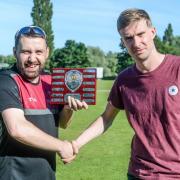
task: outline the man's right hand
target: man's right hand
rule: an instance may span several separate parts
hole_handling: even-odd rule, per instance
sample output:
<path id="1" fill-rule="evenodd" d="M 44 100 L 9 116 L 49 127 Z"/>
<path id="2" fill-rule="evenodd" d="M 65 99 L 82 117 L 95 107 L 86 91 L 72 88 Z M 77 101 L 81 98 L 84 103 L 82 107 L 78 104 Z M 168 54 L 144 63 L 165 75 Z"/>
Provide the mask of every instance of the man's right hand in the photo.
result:
<path id="1" fill-rule="evenodd" d="M 74 154 L 72 144 L 70 142 L 66 141 L 62 141 L 62 143 L 60 151 L 59 150 L 58 154 L 61 158 L 64 163 L 68 163 L 72 161 L 74 158 L 75 160 L 76 154 Z"/>
<path id="2" fill-rule="evenodd" d="M 71 145 L 72 151 L 72 153 L 70 152 L 71 150 L 70 149 L 68 150 L 66 145 L 65 147 L 64 145 L 65 148 L 63 149 L 67 152 L 65 152 L 64 156 L 61 155 L 62 160 L 64 164 L 71 163 L 75 158 L 79 151 L 78 145 L 77 144 L 75 140 L 71 142 L 71 143 L 67 141 L 64 141 L 64 143 L 69 143 L 67 144 L 69 147 L 68 148 L 70 148 L 70 146 L 68 145 Z M 68 157 L 67 154 L 68 153 L 73 154 L 71 155 L 73 156 L 69 156 L 69 154 L 68 154 Z M 69 152 L 66 151 L 67 149 Z"/>

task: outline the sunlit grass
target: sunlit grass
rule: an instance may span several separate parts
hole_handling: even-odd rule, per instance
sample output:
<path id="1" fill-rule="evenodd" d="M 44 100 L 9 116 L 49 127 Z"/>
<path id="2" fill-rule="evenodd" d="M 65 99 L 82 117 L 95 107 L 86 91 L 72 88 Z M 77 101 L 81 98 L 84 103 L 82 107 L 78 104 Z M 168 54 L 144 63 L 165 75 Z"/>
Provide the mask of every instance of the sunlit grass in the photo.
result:
<path id="1" fill-rule="evenodd" d="M 123 180 L 127 179 L 126 177 L 130 152 L 130 146 L 131 140 L 133 133 L 126 119 L 124 112 L 122 110 L 115 119 L 113 124 L 107 132 L 89 143 L 82 148 L 75 161 L 68 165 L 64 165 L 58 157 L 57 159 L 57 180 Z M 88 110 L 79 111 L 74 114 L 73 120 L 71 124 L 68 129 L 64 130 L 60 129 L 60 139 L 66 139 L 71 140 L 75 138 L 93 121 L 102 113 L 104 109 L 106 104 L 109 91 L 98 91 L 101 90 L 107 90 L 111 88 L 113 81 L 108 81 L 98 80 L 97 85 L 97 104 L 94 106 L 90 106 Z"/>

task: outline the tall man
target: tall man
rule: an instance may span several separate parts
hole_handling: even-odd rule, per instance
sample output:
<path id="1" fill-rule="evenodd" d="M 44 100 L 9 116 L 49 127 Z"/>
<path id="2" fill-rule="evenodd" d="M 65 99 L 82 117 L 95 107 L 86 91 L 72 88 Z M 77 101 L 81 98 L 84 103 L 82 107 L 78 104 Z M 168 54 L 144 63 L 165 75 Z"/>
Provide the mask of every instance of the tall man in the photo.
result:
<path id="1" fill-rule="evenodd" d="M 156 50 L 154 39 L 156 35 L 156 31 L 147 12 L 140 9 L 127 9 L 120 14 L 117 23 L 117 28 L 124 45 L 135 62 L 135 64 L 129 67 L 120 73 L 115 81 L 110 93 L 105 111 L 90 126 L 73 142 L 74 150 L 77 154 L 80 148 L 94 138 L 104 133 L 112 123 L 119 110 L 125 110 L 129 122 L 135 133 L 132 142 L 131 156 L 129 164 L 128 175 L 129 179 L 151 179 L 161 180 L 180 179 L 180 104 L 180 57 L 167 54 L 162 54 Z"/>
<path id="2" fill-rule="evenodd" d="M 58 126 L 65 128 L 69 123 L 74 109 L 75 110 L 87 108 L 87 104 L 85 102 L 81 102 L 73 98 L 69 97 L 69 106 L 50 105 L 51 76 L 43 73 L 44 66 L 49 54 L 49 49 L 46 42 L 46 34 L 40 27 L 34 26 L 28 26 L 20 29 L 15 36 L 15 41 L 14 54 L 16 58 L 16 64 L 11 69 L 0 72 L 0 141 L 0 180 L 37 180 L 41 179 L 46 180 L 55 180 L 55 170 L 56 166 L 55 157 L 56 151 L 60 157 L 69 160 L 73 158 L 73 152 L 71 143 L 58 139 Z"/>

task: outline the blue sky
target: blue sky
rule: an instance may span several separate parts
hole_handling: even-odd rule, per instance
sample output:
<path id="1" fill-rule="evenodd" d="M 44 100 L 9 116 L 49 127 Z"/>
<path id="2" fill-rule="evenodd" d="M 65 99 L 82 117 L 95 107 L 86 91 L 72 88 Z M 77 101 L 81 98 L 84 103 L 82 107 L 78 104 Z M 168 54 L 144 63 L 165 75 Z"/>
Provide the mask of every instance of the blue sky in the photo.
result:
<path id="1" fill-rule="evenodd" d="M 119 46 L 119 40 L 120 38 L 116 30 L 116 21 L 121 11 L 127 8 L 141 8 L 146 10 L 150 15 L 152 19 L 153 23 L 157 30 L 158 35 L 162 38 L 165 28 L 167 27 L 168 23 L 172 23 L 173 31 L 174 35 L 180 35 L 180 12 L 179 14 L 180 1 L 178 0 L 166 1 L 168 0 L 52 0 L 53 6 L 53 14 L 52 25 L 55 37 L 54 41 L 55 45 L 55 48 L 59 48 L 63 47 L 66 40 L 71 39 L 75 40 L 77 42 L 82 42 L 86 45 L 99 47 L 105 52 L 111 51 L 116 52 L 120 51 Z M 33 0 L 0 0 L 0 40 L 1 38 L 0 53 L 2 55 L 7 55 L 12 54 L 12 48 L 14 44 L 14 34 L 20 27 L 32 24 L 32 19 L 30 15 L 33 5 Z"/>

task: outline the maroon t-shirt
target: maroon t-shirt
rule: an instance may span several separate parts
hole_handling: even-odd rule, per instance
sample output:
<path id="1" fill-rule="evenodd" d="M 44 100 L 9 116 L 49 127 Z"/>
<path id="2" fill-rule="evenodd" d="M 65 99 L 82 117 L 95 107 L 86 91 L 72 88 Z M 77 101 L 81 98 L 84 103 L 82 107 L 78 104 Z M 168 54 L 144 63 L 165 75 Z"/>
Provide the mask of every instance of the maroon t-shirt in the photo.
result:
<path id="1" fill-rule="evenodd" d="M 159 179 L 163 180 L 176 179 L 180 179 L 180 57 L 167 54 L 164 60 L 154 71 L 147 73 L 142 73 L 138 71 L 134 65 L 121 72 L 117 78 L 113 86 L 108 99 L 114 106 L 120 109 L 125 109 L 129 122 L 134 130 L 135 134 L 132 141 L 132 146 L 131 157 L 129 165 L 129 173 L 143 179 Z"/>

